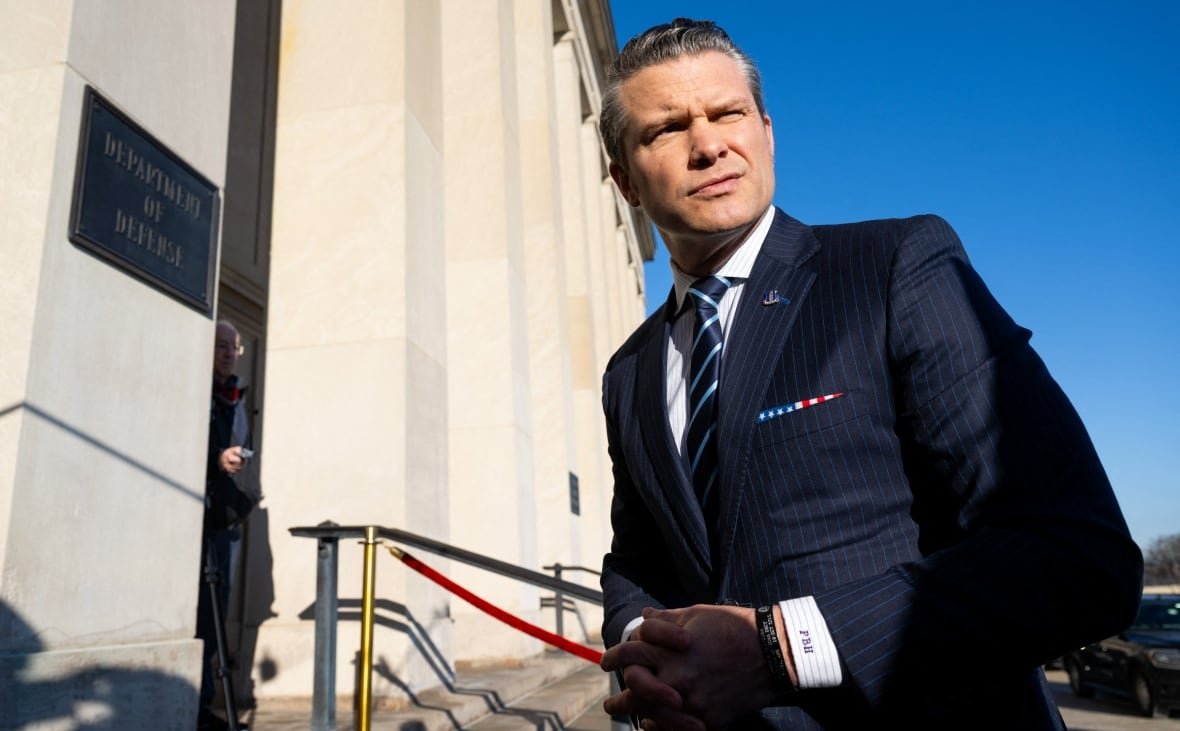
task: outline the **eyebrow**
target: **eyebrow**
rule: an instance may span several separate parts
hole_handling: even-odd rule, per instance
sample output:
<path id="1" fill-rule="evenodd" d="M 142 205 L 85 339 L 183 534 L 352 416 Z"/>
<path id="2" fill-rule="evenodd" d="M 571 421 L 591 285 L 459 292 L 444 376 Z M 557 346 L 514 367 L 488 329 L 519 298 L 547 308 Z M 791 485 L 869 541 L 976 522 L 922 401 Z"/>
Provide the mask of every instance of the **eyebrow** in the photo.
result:
<path id="1" fill-rule="evenodd" d="M 685 110 L 684 106 L 678 107 L 667 107 L 654 113 L 648 121 L 639 123 L 639 129 L 644 132 L 672 121 L 676 121 L 683 118 Z M 743 96 L 733 96 L 718 102 L 711 102 L 706 105 L 707 113 L 712 114 L 718 111 L 738 109 L 745 110 L 757 109 L 756 102 L 751 98 Z"/>

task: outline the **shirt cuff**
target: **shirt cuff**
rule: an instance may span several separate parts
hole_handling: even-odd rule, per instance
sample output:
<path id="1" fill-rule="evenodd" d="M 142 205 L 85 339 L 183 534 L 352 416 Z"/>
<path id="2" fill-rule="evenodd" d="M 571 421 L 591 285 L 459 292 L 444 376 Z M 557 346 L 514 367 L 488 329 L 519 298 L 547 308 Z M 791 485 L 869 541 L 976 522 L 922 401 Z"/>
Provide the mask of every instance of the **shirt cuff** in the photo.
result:
<path id="1" fill-rule="evenodd" d="M 644 622 L 644 618 L 640 616 L 631 620 L 624 628 L 620 637 L 620 643 L 628 641 L 630 639 L 630 635 Z"/>
<path id="2" fill-rule="evenodd" d="M 838 652 L 824 618 L 812 595 L 783 601 L 779 603 L 789 641 L 798 680 L 798 687 L 802 689 L 837 687 L 842 683 L 842 673 Z M 629 626 L 628 632 L 634 629 Z"/>

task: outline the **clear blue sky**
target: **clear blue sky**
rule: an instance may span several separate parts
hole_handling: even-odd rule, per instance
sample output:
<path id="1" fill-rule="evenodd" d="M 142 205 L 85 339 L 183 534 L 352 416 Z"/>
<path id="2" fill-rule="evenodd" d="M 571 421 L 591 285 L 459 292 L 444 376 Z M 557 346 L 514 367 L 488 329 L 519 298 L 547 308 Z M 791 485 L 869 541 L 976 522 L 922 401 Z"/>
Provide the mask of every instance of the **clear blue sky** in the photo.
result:
<path id="1" fill-rule="evenodd" d="M 1136 540 L 1144 546 L 1160 536 L 1180 533 L 1180 147 L 1180 1 L 1117 2 L 937 2 L 933 1 L 820 3 L 615 0 L 612 4 L 619 45 L 636 33 L 677 16 L 713 19 L 759 64 L 776 139 L 777 205 L 806 223 L 827 223 L 933 212 L 947 218 L 962 237 L 974 264 L 1012 317 L 1033 331 L 1033 344 L 1079 410 L 1097 446 Z M 662 303 L 671 282 L 663 247 L 646 271 L 650 310 Z"/>

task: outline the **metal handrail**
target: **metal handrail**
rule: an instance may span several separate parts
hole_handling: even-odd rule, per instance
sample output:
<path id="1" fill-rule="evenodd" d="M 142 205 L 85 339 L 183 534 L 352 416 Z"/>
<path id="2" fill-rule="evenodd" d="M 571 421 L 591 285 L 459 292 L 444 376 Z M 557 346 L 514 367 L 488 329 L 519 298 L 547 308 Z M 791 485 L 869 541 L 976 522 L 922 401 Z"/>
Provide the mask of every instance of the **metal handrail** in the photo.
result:
<path id="1" fill-rule="evenodd" d="M 600 573 L 592 569 L 557 564 L 543 568 L 554 570 L 557 576 L 553 577 L 398 529 L 373 526 L 343 526 L 327 521 L 317 526 L 289 528 L 293 536 L 317 539 L 317 561 L 314 668 L 311 731 L 335 731 L 335 685 L 338 543 L 341 538 L 360 538 L 365 546 L 362 610 L 362 669 L 357 699 L 358 731 L 369 731 L 370 684 L 367 670 L 371 670 L 371 656 L 375 571 L 375 548 L 379 538 L 419 548 L 447 558 L 554 591 L 557 605 L 557 633 L 562 634 L 562 610 L 565 594 L 602 606 L 604 597 L 601 592 L 559 578 L 563 569 Z"/>
<path id="2" fill-rule="evenodd" d="M 567 609 L 563 592 L 557 589 L 553 599 L 553 607 L 555 611 L 555 630 L 558 635 L 564 635 L 564 614 Z M 554 579 L 560 580 L 564 571 L 579 571 L 601 576 L 601 572 L 595 569 L 576 565 L 570 566 L 557 562 L 551 565 L 544 565 L 542 569 L 554 571 Z M 577 612 L 576 607 L 569 609 L 574 612 L 580 623 L 582 622 L 581 617 Z M 541 604 L 544 606 L 544 599 Z"/>
<path id="3" fill-rule="evenodd" d="M 435 540 L 398 529 L 377 526 L 377 536 L 391 541 L 417 547 L 438 555 L 554 591 L 574 596 L 599 606 L 603 604 L 602 592 L 574 583 L 559 579 Z M 329 522 L 313 527 L 297 527 L 289 529 L 292 536 L 314 538 L 353 538 L 364 539 L 366 526 L 339 526 Z M 563 567 L 569 569 L 581 567 Z M 596 573 L 590 569 L 582 569 Z"/>
<path id="4" fill-rule="evenodd" d="M 573 565 L 566 565 L 559 562 L 541 567 L 546 570 L 554 570 L 559 576 L 562 571 L 579 571 L 593 574 L 597 576 L 601 576 L 601 571 L 588 567 Z"/>

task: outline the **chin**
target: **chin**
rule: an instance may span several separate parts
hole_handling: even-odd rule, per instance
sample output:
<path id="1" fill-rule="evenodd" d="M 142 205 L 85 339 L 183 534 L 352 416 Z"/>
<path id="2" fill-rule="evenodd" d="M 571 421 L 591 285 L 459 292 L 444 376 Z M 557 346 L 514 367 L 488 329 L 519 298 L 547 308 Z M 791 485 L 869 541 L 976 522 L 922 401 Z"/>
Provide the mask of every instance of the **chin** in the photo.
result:
<path id="1" fill-rule="evenodd" d="M 691 228 L 704 233 L 714 233 L 718 234 L 736 231 L 755 223 L 764 211 L 765 207 L 756 209 L 744 207 L 738 209 L 729 209 L 714 211 L 701 215 L 689 224 Z"/>

